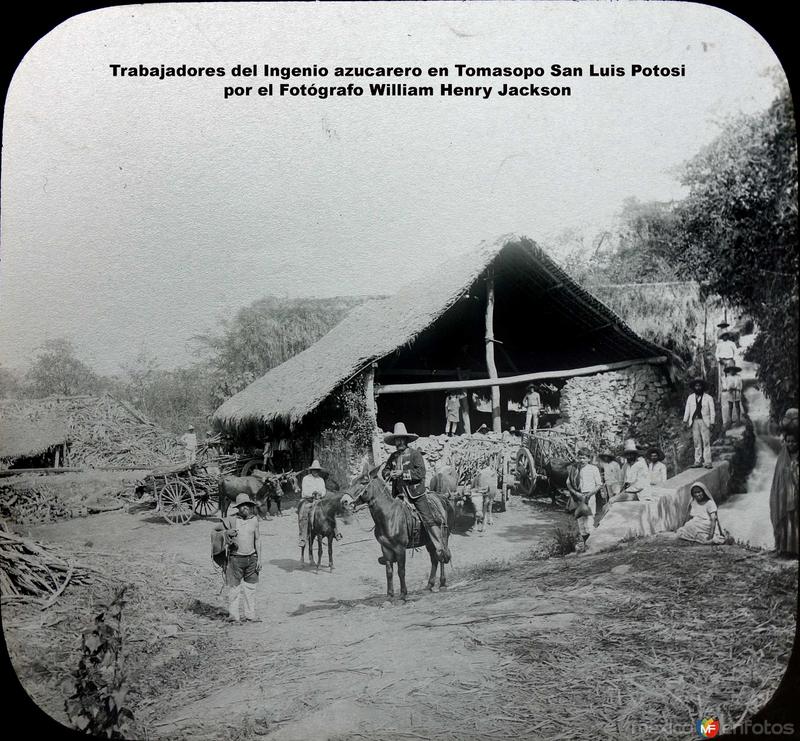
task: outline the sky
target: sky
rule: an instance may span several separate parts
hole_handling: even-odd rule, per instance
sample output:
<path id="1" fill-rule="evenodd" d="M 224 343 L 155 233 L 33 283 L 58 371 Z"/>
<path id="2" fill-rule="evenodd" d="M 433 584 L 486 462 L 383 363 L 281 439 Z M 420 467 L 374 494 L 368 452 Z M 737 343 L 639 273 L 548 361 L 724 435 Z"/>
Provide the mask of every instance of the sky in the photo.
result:
<path id="1" fill-rule="evenodd" d="M 670 200 L 684 195 L 676 175 L 681 164 L 712 139 L 730 116 L 764 110 L 776 94 L 767 70 L 780 64 L 766 42 L 744 22 L 719 8 L 685 3 L 496 3 L 166 4 L 107 8 L 73 17 L 42 38 L 23 59 L 11 83 L 4 113 L 0 239 L 0 365 L 23 369 L 44 339 L 71 338 L 80 356 L 101 373 L 115 373 L 143 349 L 169 369 L 192 361 L 191 335 L 218 327 L 218 322 L 260 297 L 390 294 L 406 283 L 423 280 L 447 258 L 511 231 L 548 244 L 567 228 L 592 236 L 610 225 L 625 199 Z M 493 86 L 490 97 L 452 97 L 222 97 L 226 85 L 261 86 L 279 80 L 232 78 L 229 70 L 235 65 L 328 66 L 329 78 L 296 78 L 290 84 L 332 84 L 335 66 L 447 66 L 449 78 L 396 78 L 394 83 Z M 111 64 L 226 67 L 226 77 L 156 79 L 112 76 Z M 530 80 L 456 77 L 455 65 L 544 67 L 546 75 Z M 570 97 L 497 96 L 502 84 L 571 85 Z M 686 66 L 684 77 L 631 77 L 631 65 Z M 622 67 L 625 77 L 588 78 L 589 65 Z M 582 66 L 584 77 L 553 78 L 550 65 Z"/>

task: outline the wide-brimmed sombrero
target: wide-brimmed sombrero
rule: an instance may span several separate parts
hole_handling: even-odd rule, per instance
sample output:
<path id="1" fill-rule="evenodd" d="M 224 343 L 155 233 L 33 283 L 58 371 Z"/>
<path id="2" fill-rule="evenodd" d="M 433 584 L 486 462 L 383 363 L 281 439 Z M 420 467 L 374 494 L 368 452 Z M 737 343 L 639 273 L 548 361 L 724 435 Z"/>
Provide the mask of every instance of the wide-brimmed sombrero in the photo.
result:
<path id="1" fill-rule="evenodd" d="M 639 448 L 634 438 L 629 439 L 625 440 L 621 453 L 625 455 L 629 453 L 635 453 L 640 455 L 644 453 L 643 449 Z"/>
<path id="2" fill-rule="evenodd" d="M 737 373 L 742 371 L 741 367 L 735 365 L 731 365 L 724 368 L 724 373 Z"/>
<path id="3" fill-rule="evenodd" d="M 723 329 L 729 327 L 730 325 L 727 321 L 724 320 L 716 325 L 720 328 Z"/>
<path id="4" fill-rule="evenodd" d="M 326 478 L 330 474 L 327 470 L 321 467 L 318 459 L 314 459 L 312 463 L 308 468 L 303 471 L 303 473 L 310 473 L 313 471 L 318 471 L 321 477 Z"/>
<path id="5" fill-rule="evenodd" d="M 707 384 L 706 380 L 700 377 L 695 377 L 697 378 L 692 379 L 689 385 L 692 389 L 696 384 L 701 384 L 704 390 L 707 388 Z"/>
<path id="6" fill-rule="evenodd" d="M 646 456 L 648 459 L 654 451 L 658 457 L 659 461 L 663 461 L 665 458 L 665 454 L 661 449 L 656 446 L 652 446 L 647 449 Z"/>
<path id="7" fill-rule="evenodd" d="M 405 438 L 408 443 L 418 439 L 418 435 L 407 431 L 405 424 L 402 422 L 397 422 L 394 427 L 393 433 L 386 434 L 384 437 L 384 442 L 390 445 L 394 445 L 399 438 Z"/>

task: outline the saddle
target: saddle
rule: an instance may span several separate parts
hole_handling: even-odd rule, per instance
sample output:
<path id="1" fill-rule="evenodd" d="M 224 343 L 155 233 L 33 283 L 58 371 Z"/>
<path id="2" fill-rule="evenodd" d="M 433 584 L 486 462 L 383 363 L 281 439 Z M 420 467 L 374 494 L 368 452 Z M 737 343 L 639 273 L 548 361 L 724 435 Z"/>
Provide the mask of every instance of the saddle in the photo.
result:
<path id="1" fill-rule="evenodd" d="M 414 504 L 404 499 L 406 506 L 406 524 L 408 531 L 408 543 L 407 548 L 419 548 L 425 546 L 425 529 L 421 515 Z M 431 524 L 445 531 L 447 527 L 447 517 L 440 497 L 426 492 L 420 498 L 424 497 L 432 516 Z"/>

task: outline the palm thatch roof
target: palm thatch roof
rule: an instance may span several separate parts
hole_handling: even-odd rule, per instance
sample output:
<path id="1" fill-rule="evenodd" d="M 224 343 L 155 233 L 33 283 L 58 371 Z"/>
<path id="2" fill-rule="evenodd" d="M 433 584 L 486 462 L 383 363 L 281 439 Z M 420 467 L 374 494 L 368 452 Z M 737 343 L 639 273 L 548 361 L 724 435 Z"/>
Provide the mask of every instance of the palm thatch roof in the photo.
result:
<path id="1" fill-rule="evenodd" d="M 69 441 L 69 431 L 66 422 L 51 410 L 25 404 L 16 400 L 0 401 L 0 460 L 13 460 L 17 458 L 38 456 L 52 448 Z"/>
<path id="2" fill-rule="evenodd" d="M 548 292 L 548 300 L 573 322 L 578 329 L 594 332 L 605 350 L 608 361 L 632 359 L 664 355 L 663 349 L 637 336 L 617 315 L 579 286 L 539 247 L 529 239 L 508 234 L 493 243 L 482 242 L 476 249 L 452 259 L 421 281 L 414 282 L 390 297 L 368 302 L 354 309 L 337 325 L 313 345 L 272 370 L 223 403 L 215 412 L 214 419 L 225 428 L 235 429 L 256 423 L 270 424 L 277 421 L 292 425 L 302 420 L 339 387 L 371 364 L 409 345 L 421 333 L 450 309 L 490 266 L 500 261 L 511 265 L 513 273 L 535 275 L 532 290 Z"/>

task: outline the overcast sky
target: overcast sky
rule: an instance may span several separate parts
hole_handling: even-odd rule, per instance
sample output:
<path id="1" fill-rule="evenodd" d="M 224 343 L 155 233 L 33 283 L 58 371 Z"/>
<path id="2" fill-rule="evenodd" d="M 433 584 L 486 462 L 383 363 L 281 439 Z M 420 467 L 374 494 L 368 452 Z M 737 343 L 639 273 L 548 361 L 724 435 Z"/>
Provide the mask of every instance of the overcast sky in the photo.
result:
<path id="1" fill-rule="evenodd" d="M 0 284 L 0 364 L 21 368 L 44 338 L 67 336 L 100 372 L 115 372 L 144 346 L 168 368 L 191 360 L 187 338 L 263 295 L 306 296 L 389 293 L 408 281 L 421 280 L 445 258 L 510 231 L 543 241 L 570 226 L 591 234 L 608 225 L 626 197 L 665 200 L 681 196 L 675 167 L 713 138 L 728 115 L 764 110 L 776 93 L 764 70 L 779 63 L 765 41 L 745 23 L 720 9 L 684 3 L 494 3 L 412 4 L 188 4 L 113 7 L 74 17 L 40 40 L 22 61 L 9 90 L 4 120 Z M 531 80 L 535 85 L 571 84 L 572 97 L 498 97 L 504 79 L 447 78 L 454 85 L 494 85 L 491 98 L 316 98 L 254 97 L 222 100 L 223 87 L 234 84 L 264 85 L 268 80 L 113 78 L 109 64 L 139 65 L 275 65 L 420 65 L 529 66 L 615 64 L 627 70 L 626 77 Z M 632 79 L 630 64 L 686 66 L 686 77 Z M 426 78 L 395 82 L 439 85 Z"/>

